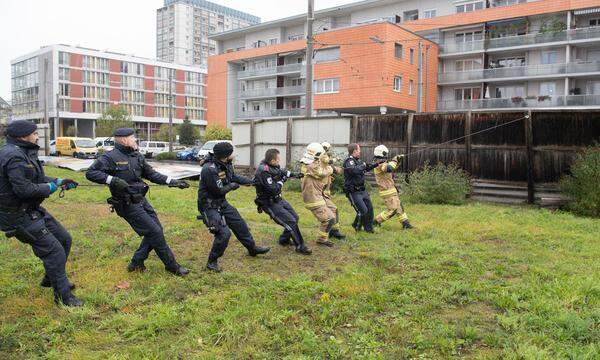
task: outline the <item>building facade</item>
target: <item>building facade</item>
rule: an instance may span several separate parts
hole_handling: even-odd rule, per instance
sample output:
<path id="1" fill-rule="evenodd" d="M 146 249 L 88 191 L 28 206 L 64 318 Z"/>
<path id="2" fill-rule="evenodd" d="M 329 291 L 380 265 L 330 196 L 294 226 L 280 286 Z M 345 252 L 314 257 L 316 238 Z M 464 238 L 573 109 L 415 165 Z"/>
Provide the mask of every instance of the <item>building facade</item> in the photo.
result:
<path id="1" fill-rule="evenodd" d="M 12 108 L 10 104 L 6 101 L 0 97 L 0 126 L 5 125 L 6 125 L 12 115 Z"/>
<path id="2" fill-rule="evenodd" d="M 315 38 L 313 97 L 314 115 L 322 115 L 334 113 L 396 113 L 435 110 L 435 103 L 430 100 L 436 98 L 437 44 L 389 22 L 376 22 L 320 32 Z M 289 117 L 306 116 L 306 41 L 301 40 L 301 28 L 294 27 L 273 35 L 273 45 L 263 46 L 258 44 L 252 36 L 245 38 L 244 43 L 237 39 L 228 39 L 226 34 L 218 36 L 221 44 L 226 44 L 225 53 L 209 58 L 209 69 L 208 120 L 226 125 L 234 121 L 273 117 Z M 238 51 L 229 51 L 228 45 L 234 42 L 238 45 L 247 45 L 249 49 Z M 419 57 L 419 48 L 429 55 L 427 59 Z M 280 43 L 281 36 L 295 40 Z M 419 73 L 419 61 L 422 62 L 423 71 Z"/>
<path id="3" fill-rule="evenodd" d="M 124 108 L 132 118 L 142 138 L 149 139 L 158 131 L 161 125 L 169 122 L 170 92 L 173 100 L 172 115 L 175 123 L 181 123 L 186 117 L 195 125 L 205 127 L 206 98 L 205 89 L 206 71 L 200 68 L 168 63 L 121 54 L 65 45 L 51 45 L 11 61 L 12 78 L 13 118 L 43 121 L 46 111 L 50 120 L 51 137 L 64 136 L 69 127 L 74 127 L 78 136 L 95 137 L 95 120 L 112 105 Z"/>
<path id="4" fill-rule="evenodd" d="M 517 110 L 531 108 L 600 108 L 600 3 L 596 0 L 485 0 L 462 1 L 422 0 L 365 0 L 348 5 L 317 11 L 315 17 L 316 46 L 323 48 L 324 53 L 315 55 L 315 108 L 319 111 L 332 110 L 351 113 L 366 110 L 359 104 L 363 99 L 385 93 L 390 89 L 410 92 L 410 83 L 385 80 L 412 78 L 400 68 L 393 74 L 383 65 L 395 57 L 391 44 L 403 46 L 411 51 L 407 56 L 422 59 L 419 79 L 412 79 L 418 91 L 420 108 L 404 99 L 400 110 L 415 111 Z M 295 56 L 303 52 L 306 34 L 305 14 L 212 35 L 220 55 L 209 58 L 208 121 L 221 123 L 257 117 L 276 116 L 291 116 L 303 113 L 302 95 L 285 93 L 290 100 L 289 112 L 286 96 L 281 101 L 271 95 L 283 85 L 294 85 L 293 77 L 304 77 L 300 65 L 293 65 Z M 319 81 L 322 76 L 341 80 L 331 84 L 331 88 L 339 87 L 341 95 L 355 79 L 369 79 L 366 75 L 380 79 L 381 87 L 372 87 L 369 93 L 338 96 L 339 101 L 331 107 L 321 94 Z M 375 25 L 382 22 L 402 28 L 413 37 L 399 38 L 396 34 L 379 37 L 372 33 Z M 345 47 L 355 53 L 338 55 L 338 65 L 320 73 L 319 57 L 335 56 L 335 44 L 342 54 Z M 258 71 L 263 76 L 275 73 L 278 77 L 262 84 L 248 83 Z M 248 99 L 248 88 L 256 93 L 272 92 L 266 102 L 256 104 L 255 98 Z M 379 41 L 388 51 L 376 52 L 368 42 Z M 387 98 L 380 103 L 383 111 L 396 110 Z M 353 40 L 340 40 L 350 33 Z M 414 46 L 421 39 L 422 47 Z M 299 95 L 300 101 L 290 98 Z M 279 77 L 281 70 L 286 77 Z"/>
<path id="5" fill-rule="evenodd" d="M 207 67 L 208 56 L 216 54 L 216 46 L 215 41 L 209 39 L 209 34 L 227 31 L 260 23 L 260 18 L 243 12 L 203 0 L 165 0 L 164 7 L 157 10 L 157 58 L 163 61 L 181 64 Z"/>

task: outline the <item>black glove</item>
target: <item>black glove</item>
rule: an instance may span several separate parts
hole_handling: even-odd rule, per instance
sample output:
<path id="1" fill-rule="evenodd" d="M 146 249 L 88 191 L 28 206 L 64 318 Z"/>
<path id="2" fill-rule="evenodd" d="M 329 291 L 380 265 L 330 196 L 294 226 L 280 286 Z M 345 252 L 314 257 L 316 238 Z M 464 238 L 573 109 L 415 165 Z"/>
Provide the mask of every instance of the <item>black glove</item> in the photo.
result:
<path id="1" fill-rule="evenodd" d="M 234 191 L 240 188 L 240 184 L 236 183 L 237 182 L 233 182 L 231 183 L 226 185 L 228 191 Z"/>
<path id="2" fill-rule="evenodd" d="M 117 177 L 113 177 L 113 178 L 110 185 L 112 187 L 119 192 L 126 192 L 129 187 L 129 185 L 126 181 L 122 179 Z"/>
<path id="3" fill-rule="evenodd" d="M 363 171 L 368 172 L 374 169 L 378 166 L 378 163 L 371 163 L 373 164 L 369 164 L 365 166 L 365 170 Z"/>
<path id="4" fill-rule="evenodd" d="M 71 179 L 62 179 L 60 183 L 61 188 L 65 190 L 69 190 L 77 188 L 79 184 L 75 181 Z"/>
<path id="5" fill-rule="evenodd" d="M 300 172 L 298 173 L 291 172 L 290 174 L 290 178 L 302 179 L 304 176 L 304 174 Z"/>
<path id="6" fill-rule="evenodd" d="M 169 186 L 170 187 L 176 187 L 180 189 L 186 189 L 190 187 L 189 183 L 183 180 L 178 180 L 174 179 L 170 181 Z"/>

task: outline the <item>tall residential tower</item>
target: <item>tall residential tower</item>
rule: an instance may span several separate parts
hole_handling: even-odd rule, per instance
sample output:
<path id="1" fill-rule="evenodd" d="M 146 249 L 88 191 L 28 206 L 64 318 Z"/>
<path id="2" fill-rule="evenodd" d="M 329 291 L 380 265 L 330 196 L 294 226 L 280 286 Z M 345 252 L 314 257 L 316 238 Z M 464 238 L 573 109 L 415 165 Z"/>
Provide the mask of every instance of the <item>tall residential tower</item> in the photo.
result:
<path id="1" fill-rule="evenodd" d="M 216 54 L 216 42 L 208 39 L 210 34 L 232 30 L 260 23 L 260 18 L 240 11 L 202 0 L 165 0 L 164 7 L 157 10 L 157 58 L 163 61 L 187 65 L 201 66 L 206 67 L 208 56 Z"/>

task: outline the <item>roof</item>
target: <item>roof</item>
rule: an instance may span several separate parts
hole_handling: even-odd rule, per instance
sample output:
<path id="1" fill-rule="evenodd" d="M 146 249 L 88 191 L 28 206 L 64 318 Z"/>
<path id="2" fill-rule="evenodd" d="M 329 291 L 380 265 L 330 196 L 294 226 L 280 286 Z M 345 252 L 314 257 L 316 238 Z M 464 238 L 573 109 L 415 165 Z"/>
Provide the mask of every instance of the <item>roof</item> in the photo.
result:
<path id="1" fill-rule="evenodd" d="M 237 37 L 242 33 L 251 32 L 275 26 L 299 24 L 303 24 L 306 20 L 306 13 L 296 15 L 280 19 L 264 22 L 262 23 L 215 34 L 208 36 L 213 40 L 225 40 Z M 355 11 L 376 6 L 382 6 L 397 3 L 400 1 L 407 1 L 405 0 L 364 0 L 360 1 L 338 6 L 315 11 L 315 18 L 320 18 L 330 16 L 343 16 Z M 167 1 L 177 1 L 175 0 L 164 0 Z"/>
<path id="2" fill-rule="evenodd" d="M 214 12 L 233 17 L 248 21 L 248 22 L 257 24 L 261 21 L 260 17 L 231 8 L 213 3 L 205 0 L 164 0 L 164 7 L 177 3 L 183 3 L 206 9 Z"/>
<path id="3" fill-rule="evenodd" d="M 9 103 L 2 98 L 0 96 L 0 109 L 4 110 L 7 109 L 11 109 L 11 107 Z"/>

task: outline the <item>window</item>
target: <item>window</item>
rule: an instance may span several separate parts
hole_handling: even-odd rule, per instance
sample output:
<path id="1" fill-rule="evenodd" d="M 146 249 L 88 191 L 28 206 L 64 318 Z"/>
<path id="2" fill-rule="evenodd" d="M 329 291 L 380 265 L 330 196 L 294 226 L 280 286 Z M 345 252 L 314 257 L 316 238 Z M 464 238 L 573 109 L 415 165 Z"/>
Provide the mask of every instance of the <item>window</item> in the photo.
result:
<path id="1" fill-rule="evenodd" d="M 555 94 L 556 90 L 556 83 L 554 82 L 544 82 L 540 84 L 540 96 L 552 96 Z"/>
<path id="2" fill-rule="evenodd" d="M 416 8 L 415 10 L 405 11 L 403 14 L 403 20 L 406 21 L 411 21 L 418 20 L 418 11 Z"/>
<path id="3" fill-rule="evenodd" d="M 394 81 L 394 91 L 399 92 L 401 92 L 402 88 L 402 77 L 400 76 L 395 76 Z"/>
<path id="4" fill-rule="evenodd" d="M 413 80 L 409 80 L 409 95 L 413 95 L 413 92 L 414 84 Z"/>
<path id="5" fill-rule="evenodd" d="M 67 68 L 61 68 L 63 67 L 59 68 L 59 80 L 64 80 L 69 81 L 70 77 L 70 70 Z"/>
<path id="6" fill-rule="evenodd" d="M 456 60 L 455 63 L 455 71 L 466 71 L 477 70 L 482 68 L 482 60 L 480 59 L 463 59 L 461 60 Z"/>
<path id="7" fill-rule="evenodd" d="M 253 103 L 252 106 L 253 106 L 253 110 L 256 111 L 260 111 L 260 103 Z"/>
<path id="8" fill-rule="evenodd" d="M 314 83 L 314 89 L 315 93 L 320 94 L 336 93 L 339 92 L 339 78 L 333 78 L 329 79 L 323 79 L 315 80 Z"/>
<path id="9" fill-rule="evenodd" d="M 550 51 L 546 52 L 542 52 L 541 57 L 541 64 L 556 64 L 558 61 L 558 52 L 556 51 Z"/>
<path id="10" fill-rule="evenodd" d="M 403 45 L 398 43 L 395 43 L 395 57 L 399 59 L 402 59 L 403 57 Z"/>
<path id="11" fill-rule="evenodd" d="M 525 97 L 525 87 L 522 85 L 519 85 L 515 86 L 500 86 L 496 87 L 495 96 L 496 94 L 495 98 L 500 98 L 509 99 L 515 97 Z"/>
<path id="12" fill-rule="evenodd" d="M 304 34 L 294 34 L 292 35 L 288 35 L 288 41 L 304 40 Z"/>
<path id="13" fill-rule="evenodd" d="M 470 2 L 458 5 L 455 6 L 456 12 L 457 13 L 474 12 L 472 11 L 484 9 L 483 8 L 485 7 L 483 1 L 478 1 L 474 2 Z"/>
<path id="14" fill-rule="evenodd" d="M 600 26 L 600 18 L 596 19 L 590 19 L 589 22 L 589 26 L 592 27 Z"/>
<path id="15" fill-rule="evenodd" d="M 514 57 L 504 58 L 493 60 L 490 63 L 490 68 L 502 68 L 506 67 L 525 66 L 526 62 L 524 56 L 520 57 Z"/>
<path id="16" fill-rule="evenodd" d="M 270 45 L 274 45 L 278 44 L 278 39 L 276 38 L 272 38 L 274 39 L 270 39 L 269 42 Z"/>
<path id="17" fill-rule="evenodd" d="M 481 88 L 477 87 L 473 87 L 475 88 L 459 88 L 454 90 L 455 94 L 455 100 L 459 101 L 470 100 L 476 100 L 481 98 Z"/>
<path id="18" fill-rule="evenodd" d="M 331 48 L 321 49 L 315 52 L 314 58 L 314 62 L 317 63 L 336 61 L 339 60 L 340 56 L 340 48 L 338 47 L 335 47 Z"/>
<path id="19" fill-rule="evenodd" d="M 61 83 L 62 84 L 59 84 L 60 95 L 63 96 L 69 96 L 69 84 L 65 84 Z"/>
<path id="20" fill-rule="evenodd" d="M 409 60 L 410 64 L 414 64 L 414 49 L 412 48 L 410 48 L 409 56 Z"/>
<path id="21" fill-rule="evenodd" d="M 475 31 L 473 32 L 469 32 L 459 33 L 455 34 L 455 41 L 457 44 L 470 42 L 482 40 L 483 39 L 483 35 L 482 31 Z"/>
<path id="22" fill-rule="evenodd" d="M 65 52 L 59 52 L 59 64 L 64 65 L 69 65 L 70 61 L 70 54 Z"/>
<path id="23" fill-rule="evenodd" d="M 436 17 L 437 10 L 435 9 L 431 9 L 429 10 L 425 10 L 424 12 L 424 16 L 423 16 L 425 19 L 432 18 Z"/>

